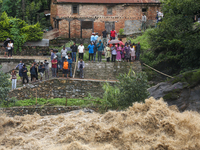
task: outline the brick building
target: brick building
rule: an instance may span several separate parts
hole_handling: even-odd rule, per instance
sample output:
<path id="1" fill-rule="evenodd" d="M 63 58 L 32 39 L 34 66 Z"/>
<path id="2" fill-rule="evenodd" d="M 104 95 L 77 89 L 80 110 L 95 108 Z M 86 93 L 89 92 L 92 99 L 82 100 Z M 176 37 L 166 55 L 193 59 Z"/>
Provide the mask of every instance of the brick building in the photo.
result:
<path id="1" fill-rule="evenodd" d="M 100 36 L 105 27 L 107 31 L 110 31 L 113 27 L 118 33 L 120 28 L 122 28 L 125 30 L 125 34 L 128 34 L 136 32 L 141 28 L 141 21 L 142 13 L 145 12 L 147 19 L 147 25 L 151 25 L 155 24 L 156 11 L 160 9 L 160 4 L 159 0 L 52 0 L 51 9 L 51 23 L 54 28 L 59 28 L 59 36 L 67 38 L 89 38 L 93 32 L 98 32 Z"/>

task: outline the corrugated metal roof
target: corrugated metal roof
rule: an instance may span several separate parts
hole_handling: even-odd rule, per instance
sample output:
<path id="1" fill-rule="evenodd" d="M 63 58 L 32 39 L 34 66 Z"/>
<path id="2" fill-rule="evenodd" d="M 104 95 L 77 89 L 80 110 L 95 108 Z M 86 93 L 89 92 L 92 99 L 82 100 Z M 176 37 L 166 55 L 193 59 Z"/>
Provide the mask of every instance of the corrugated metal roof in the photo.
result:
<path id="1" fill-rule="evenodd" d="M 158 0 L 57 0 L 58 3 L 100 3 L 104 4 L 102 3 L 110 4 L 125 3 L 160 3 L 160 1 Z"/>
<path id="2" fill-rule="evenodd" d="M 23 45 L 26 46 L 49 46 L 49 39 L 42 39 L 41 41 L 31 42 L 27 42 Z"/>

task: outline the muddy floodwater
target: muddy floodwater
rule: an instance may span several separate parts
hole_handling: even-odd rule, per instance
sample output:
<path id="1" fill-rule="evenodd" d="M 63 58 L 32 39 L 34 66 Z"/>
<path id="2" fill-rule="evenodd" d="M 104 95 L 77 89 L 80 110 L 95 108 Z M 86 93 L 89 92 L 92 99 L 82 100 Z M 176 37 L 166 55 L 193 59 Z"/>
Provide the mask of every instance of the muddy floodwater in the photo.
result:
<path id="1" fill-rule="evenodd" d="M 0 116 L 0 150 L 5 150 L 9 149 L 18 150 L 22 149 L 29 150 L 200 150 L 200 114 L 193 112 L 185 111 L 187 112 L 180 113 L 175 106 L 168 107 L 162 100 L 157 101 L 150 97 L 144 104 L 140 103 L 135 104 L 126 111 L 119 112 L 111 111 L 104 114 L 93 113 L 75 112 L 68 113 L 55 116 L 49 116 L 29 115 L 23 116 L 7 117 L 4 115 Z"/>

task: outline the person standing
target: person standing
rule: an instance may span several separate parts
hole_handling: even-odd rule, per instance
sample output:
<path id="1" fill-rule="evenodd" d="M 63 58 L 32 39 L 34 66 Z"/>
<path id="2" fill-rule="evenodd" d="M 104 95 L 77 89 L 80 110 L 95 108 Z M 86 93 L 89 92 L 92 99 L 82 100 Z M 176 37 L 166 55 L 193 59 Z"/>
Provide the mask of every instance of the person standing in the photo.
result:
<path id="1" fill-rule="evenodd" d="M 102 33 L 102 41 L 104 46 L 107 45 L 107 40 L 108 34 L 106 30 L 106 28 Z"/>
<path id="2" fill-rule="evenodd" d="M 41 79 L 40 78 L 41 82 L 44 75 L 45 69 L 45 65 L 44 67 L 43 62 L 41 62 L 41 63 L 38 69 L 39 69 L 39 71 Z"/>
<path id="3" fill-rule="evenodd" d="M 92 33 L 90 40 L 90 42 L 95 42 L 95 33 Z"/>
<path id="4" fill-rule="evenodd" d="M 82 44 L 78 46 L 79 59 L 83 59 L 84 55 L 84 53 L 85 49 L 83 44 L 81 43 Z"/>
<path id="5" fill-rule="evenodd" d="M 33 63 L 30 68 L 31 77 L 31 81 L 33 82 L 37 81 L 35 80 L 36 78 L 36 73 L 35 68 L 35 64 Z"/>
<path id="6" fill-rule="evenodd" d="M 51 60 L 52 66 L 52 77 L 56 77 L 57 69 L 57 64 L 56 55 L 52 61 Z"/>
<path id="7" fill-rule="evenodd" d="M 12 41 L 10 40 L 7 46 L 8 52 L 8 57 L 12 58 L 12 51 L 14 47 Z"/>
<path id="8" fill-rule="evenodd" d="M 35 68 L 36 76 L 36 80 L 38 80 L 38 63 L 37 65 L 36 61 L 34 61 Z M 55 54 L 55 53 L 54 52 L 54 54 Z M 32 80 L 31 79 L 31 81 L 32 81 Z"/>
<path id="9" fill-rule="evenodd" d="M 135 48 L 134 44 L 130 46 L 132 47 L 130 49 L 131 55 L 131 61 L 134 61 L 135 59 Z"/>
<path id="10" fill-rule="evenodd" d="M 106 49 L 106 56 L 105 56 L 107 60 L 107 62 L 110 62 L 111 54 L 111 50 L 109 46 L 109 44 L 107 44 Z"/>
<path id="11" fill-rule="evenodd" d="M 84 76 L 84 61 L 81 59 L 78 63 L 78 68 L 80 71 L 80 78 L 82 78 L 83 80 Z"/>
<path id="12" fill-rule="evenodd" d="M 95 43 L 99 42 L 98 41 L 98 36 L 99 38 L 98 34 L 97 32 L 94 38 L 95 39 Z"/>
<path id="13" fill-rule="evenodd" d="M 116 61 L 116 57 L 117 53 L 115 44 L 113 44 L 111 48 L 112 54 L 112 62 L 115 62 Z"/>
<path id="14" fill-rule="evenodd" d="M 140 56 L 140 52 L 141 46 L 139 41 L 136 47 L 136 60 L 139 60 Z"/>
<path id="15" fill-rule="evenodd" d="M 124 63 L 125 55 L 124 49 L 125 49 L 123 44 L 122 46 L 121 44 L 121 57 Z"/>
<path id="16" fill-rule="evenodd" d="M 18 68 L 19 68 L 19 76 L 21 79 L 22 82 L 22 76 L 23 78 L 22 74 L 22 70 L 24 63 L 23 64 L 21 59 L 20 62 L 15 68 L 15 69 Z"/>
<path id="17" fill-rule="evenodd" d="M 146 29 L 146 19 L 147 21 L 146 16 L 144 12 L 142 18 L 142 22 L 141 31 L 143 28 L 145 32 Z"/>
<path id="18" fill-rule="evenodd" d="M 49 63 L 46 59 L 44 62 L 45 70 L 45 78 L 46 80 L 49 79 Z"/>
<path id="19" fill-rule="evenodd" d="M 124 52 L 125 50 L 125 59 L 128 63 L 129 62 L 130 56 L 130 44 L 127 44 L 125 47 Z"/>
<path id="20" fill-rule="evenodd" d="M 69 65 L 69 75 L 72 79 L 72 60 L 70 56 L 69 55 L 67 60 L 69 64 L 68 67 Z"/>
<path id="21" fill-rule="evenodd" d="M 23 86 L 25 86 L 25 78 L 27 82 L 28 85 L 29 81 L 27 73 L 28 71 L 25 65 L 24 64 L 22 69 L 23 81 Z"/>
<path id="22" fill-rule="evenodd" d="M 65 58 L 67 54 L 67 50 L 64 45 L 63 48 L 61 51 L 61 57 L 62 61 L 61 64 L 61 70 L 63 67 L 63 63 L 65 60 Z"/>
<path id="23" fill-rule="evenodd" d="M 68 73 L 69 69 L 68 71 L 69 67 L 69 64 L 67 60 L 66 58 L 63 64 L 63 79 L 65 74 L 68 79 Z"/>
<path id="24" fill-rule="evenodd" d="M 78 46 L 77 48 L 75 41 L 74 44 L 70 47 L 72 50 L 72 61 L 75 61 L 76 63 L 76 56 L 77 50 Z"/>
<path id="25" fill-rule="evenodd" d="M 57 60 L 58 62 L 57 67 L 58 69 L 58 64 L 61 71 L 62 69 L 62 61 L 61 54 L 57 49 L 56 51 Z"/>
<path id="26" fill-rule="evenodd" d="M 115 40 L 115 38 L 117 34 L 115 30 L 114 31 L 114 27 L 110 32 L 110 38 L 111 36 L 112 40 Z"/>
<path id="27" fill-rule="evenodd" d="M 119 43 L 117 49 L 117 54 L 116 59 L 117 61 L 121 61 L 121 55 L 122 49 Z"/>
<path id="28" fill-rule="evenodd" d="M 53 60 L 54 56 L 53 49 L 51 49 L 51 62 Z"/>
<path id="29" fill-rule="evenodd" d="M 93 62 L 94 48 L 93 42 L 90 42 L 92 43 L 88 46 L 89 52 L 89 62 L 91 57 L 92 62 Z"/>
<path id="30" fill-rule="evenodd" d="M 97 43 L 98 53 L 98 62 L 101 62 L 102 57 L 102 53 L 104 49 L 104 47 L 103 42 L 102 44 L 100 39 L 98 45 Z"/>
<path id="31" fill-rule="evenodd" d="M 11 73 L 12 79 L 12 90 L 16 89 L 16 85 L 17 81 L 16 71 L 13 69 Z"/>
<path id="32" fill-rule="evenodd" d="M 93 54 L 94 59 L 93 59 L 95 63 L 96 56 L 96 52 L 98 52 L 97 43 L 94 43 L 94 49 L 93 47 L 94 52 L 94 56 Z"/>

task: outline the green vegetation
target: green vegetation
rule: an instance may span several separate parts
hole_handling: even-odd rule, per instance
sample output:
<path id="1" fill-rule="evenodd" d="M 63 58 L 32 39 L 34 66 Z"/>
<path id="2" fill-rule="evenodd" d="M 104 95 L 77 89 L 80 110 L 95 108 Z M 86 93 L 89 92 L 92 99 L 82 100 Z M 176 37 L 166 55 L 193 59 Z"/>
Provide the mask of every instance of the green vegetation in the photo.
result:
<path id="1" fill-rule="evenodd" d="M 4 98 L 6 98 L 8 93 L 10 89 L 11 82 L 8 80 L 9 76 L 10 75 L 3 73 L 1 70 L 0 72 L 0 104 L 1 102 L 2 101 L 6 99 Z M 1 69 L 1 65 L 0 68 Z"/>
<path id="2" fill-rule="evenodd" d="M 124 29 L 122 27 L 119 31 L 119 35 L 124 35 Z"/>
<path id="3" fill-rule="evenodd" d="M 178 89 L 176 89 L 172 91 L 167 94 L 162 98 L 165 100 L 174 100 L 178 99 L 179 95 L 181 91 Z"/>
<path id="4" fill-rule="evenodd" d="M 21 46 L 27 41 L 34 41 L 41 40 L 43 35 L 43 32 L 41 31 L 40 24 L 38 23 L 34 25 L 29 25 L 24 21 L 20 19 L 9 17 L 8 16 L 5 11 L 0 17 L 0 33 L 1 31 L 0 37 L 0 41 L 3 41 L 7 39 L 8 37 L 14 40 L 14 51 L 16 54 L 17 50 L 21 51 Z"/>
<path id="5" fill-rule="evenodd" d="M 35 1 L 29 0 L 0 0 L 0 8 L 1 12 L 0 13 L 6 12 L 7 13 L 9 17 L 14 17 L 24 20 L 27 24 L 32 25 L 38 22 L 40 22 L 42 29 L 48 28 L 50 25 L 50 21 L 49 17 L 46 17 L 44 13 L 45 10 L 50 10 L 50 5 L 51 1 L 49 0 L 33 0 Z"/>

